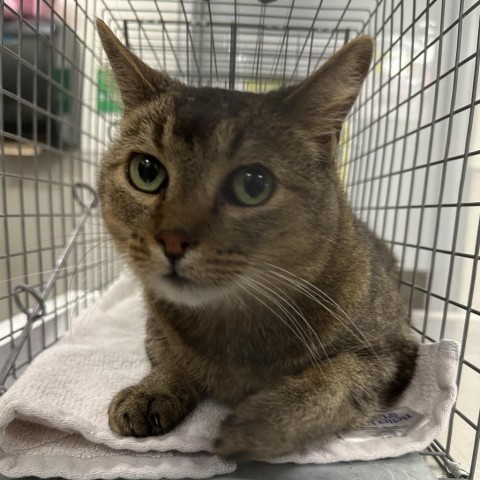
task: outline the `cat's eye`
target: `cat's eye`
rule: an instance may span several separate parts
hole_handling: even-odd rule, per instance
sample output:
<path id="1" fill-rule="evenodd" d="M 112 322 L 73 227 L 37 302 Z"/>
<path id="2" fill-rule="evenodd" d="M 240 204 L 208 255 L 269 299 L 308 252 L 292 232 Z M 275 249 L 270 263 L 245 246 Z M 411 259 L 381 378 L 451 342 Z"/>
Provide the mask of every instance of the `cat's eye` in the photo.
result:
<path id="1" fill-rule="evenodd" d="M 232 203 L 241 206 L 257 206 L 266 202 L 272 194 L 274 189 L 274 181 L 273 174 L 265 168 L 257 165 L 248 165 L 240 168 L 234 171 L 229 177 L 226 183 L 224 191 L 225 198 Z"/>
<path id="2" fill-rule="evenodd" d="M 161 189 L 166 187 L 168 177 L 165 169 L 159 160 L 150 155 L 140 153 L 132 155 L 128 168 L 128 176 L 132 185 L 139 190 L 148 193 L 156 193 Z"/>

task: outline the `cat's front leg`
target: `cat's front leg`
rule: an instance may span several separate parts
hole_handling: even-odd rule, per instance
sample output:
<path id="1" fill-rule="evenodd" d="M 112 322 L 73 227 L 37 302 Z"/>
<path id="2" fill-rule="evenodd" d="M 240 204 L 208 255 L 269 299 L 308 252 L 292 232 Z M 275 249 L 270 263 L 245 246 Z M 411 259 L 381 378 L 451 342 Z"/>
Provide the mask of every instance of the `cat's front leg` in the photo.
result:
<path id="1" fill-rule="evenodd" d="M 363 360 L 352 353 L 340 355 L 321 365 L 312 367 L 297 375 L 283 378 L 281 382 L 271 388 L 262 390 L 246 398 L 238 404 L 233 414 L 226 419 L 221 426 L 219 437 L 215 444 L 215 452 L 223 457 L 239 460 L 265 460 L 298 451 L 307 443 L 326 435 L 339 432 L 359 425 L 379 411 L 381 402 L 378 392 L 386 372 L 392 373 L 388 365 L 385 369 L 373 368 L 375 363 Z"/>
<path id="2" fill-rule="evenodd" d="M 165 371 L 154 368 L 150 374 L 137 384 L 122 390 L 114 397 L 109 406 L 108 413 L 109 425 L 112 430 L 119 435 L 141 437 L 164 434 L 171 430 L 184 419 L 186 415 L 194 409 L 198 402 L 198 395 L 195 389 L 184 376 L 173 372 L 166 376 Z"/>

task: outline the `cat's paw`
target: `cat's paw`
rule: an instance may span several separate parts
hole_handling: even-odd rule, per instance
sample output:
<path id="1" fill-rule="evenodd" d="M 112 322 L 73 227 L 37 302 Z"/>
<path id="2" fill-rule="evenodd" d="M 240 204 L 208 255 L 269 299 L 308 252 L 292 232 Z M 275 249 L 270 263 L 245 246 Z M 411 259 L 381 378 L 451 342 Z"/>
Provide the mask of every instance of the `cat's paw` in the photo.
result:
<path id="1" fill-rule="evenodd" d="M 294 432 L 290 431 L 288 423 L 284 423 L 282 418 L 276 419 L 275 409 L 261 408 L 256 409 L 254 405 L 241 404 L 235 413 L 226 418 L 221 425 L 220 434 L 214 444 L 215 453 L 224 458 L 238 461 L 267 460 L 290 453 L 297 447 Z"/>
<path id="2" fill-rule="evenodd" d="M 184 419 L 187 414 L 193 409 L 196 403 L 188 391 L 179 391 L 174 394 L 156 391 L 151 391 L 142 384 L 138 384 L 124 389 L 117 394 L 110 403 L 108 411 L 109 426 L 113 432 L 123 436 L 130 436 L 141 437 L 165 434 L 171 430 Z"/>

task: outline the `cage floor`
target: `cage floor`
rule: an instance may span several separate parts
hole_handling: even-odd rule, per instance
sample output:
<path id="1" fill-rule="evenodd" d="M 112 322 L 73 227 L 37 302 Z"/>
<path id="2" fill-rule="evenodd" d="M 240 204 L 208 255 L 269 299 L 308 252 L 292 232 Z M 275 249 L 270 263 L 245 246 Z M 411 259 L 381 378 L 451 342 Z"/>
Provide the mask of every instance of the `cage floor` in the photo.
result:
<path id="1" fill-rule="evenodd" d="M 367 462 L 355 462 L 321 465 L 295 465 L 291 464 L 281 465 L 275 465 L 256 463 L 242 465 L 232 474 L 216 477 L 233 480 L 383 480 L 387 479 L 398 480 L 402 479 L 417 480 L 437 480 L 427 465 L 420 454 L 410 454 L 398 458 L 384 459 Z"/>
<path id="2" fill-rule="evenodd" d="M 261 463 L 249 463 L 241 465 L 234 473 L 213 478 L 217 479 L 244 480 L 383 480 L 387 479 L 396 480 L 404 479 L 415 480 L 437 480 L 420 454 L 409 454 L 401 457 L 365 462 L 356 462 L 322 465 L 298 465 L 290 464 L 276 465 Z M 34 477 L 28 477 L 23 480 L 34 480 Z M 7 478 L 0 475 L 0 480 L 7 480 Z"/>

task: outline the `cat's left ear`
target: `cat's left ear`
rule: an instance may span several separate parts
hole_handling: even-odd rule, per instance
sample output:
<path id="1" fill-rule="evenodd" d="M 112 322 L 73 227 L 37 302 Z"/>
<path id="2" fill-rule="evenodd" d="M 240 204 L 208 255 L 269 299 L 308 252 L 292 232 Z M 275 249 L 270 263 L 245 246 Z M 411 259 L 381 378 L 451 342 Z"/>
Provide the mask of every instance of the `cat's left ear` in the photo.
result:
<path id="1" fill-rule="evenodd" d="M 311 128 L 313 135 L 325 137 L 334 135 L 338 137 L 342 124 L 359 93 L 364 80 L 368 73 L 373 53 L 374 41 L 370 36 L 361 36 L 350 42 L 334 55 L 318 70 L 292 90 L 288 90 L 289 94 L 284 100 L 299 120 L 303 122 Z"/>
<path id="2" fill-rule="evenodd" d="M 124 104 L 127 109 L 137 106 L 153 98 L 160 93 L 180 84 L 179 83 L 160 72 L 151 68 L 142 61 L 121 43 L 111 30 L 101 19 L 97 18 L 96 24 L 103 48 L 107 55 Z"/>

